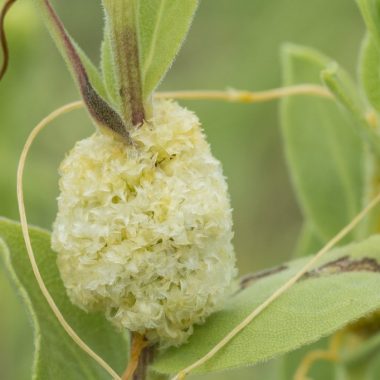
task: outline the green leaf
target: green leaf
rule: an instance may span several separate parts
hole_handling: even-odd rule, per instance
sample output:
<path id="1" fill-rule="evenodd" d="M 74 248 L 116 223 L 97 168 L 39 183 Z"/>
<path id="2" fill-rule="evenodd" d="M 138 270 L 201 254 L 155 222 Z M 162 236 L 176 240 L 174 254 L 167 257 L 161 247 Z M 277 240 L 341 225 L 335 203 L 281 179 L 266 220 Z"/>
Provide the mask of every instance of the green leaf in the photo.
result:
<path id="1" fill-rule="evenodd" d="M 11 278 L 19 290 L 21 296 L 32 318 L 34 327 L 35 351 L 33 380 L 45 380 L 49 379 L 60 380 L 89 379 L 109 379 L 109 375 L 101 368 L 71 340 L 53 315 L 39 288 L 32 272 L 25 248 L 19 224 L 0 218 L 0 256 L 4 261 Z M 127 358 L 127 344 L 122 334 L 118 333 L 100 314 L 87 314 L 71 304 L 67 296 L 56 266 L 56 254 L 50 249 L 50 236 L 48 232 L 32 227 L 30 231 L 35 254 L 43 278 L 57 305 L 69 323 L 80 337 L 96 352 L 110 364 L 118 373 L 122 373 L 126 366 Z"/>
<path id="2" fill-rule="evenodd" d="M 374 38 L 376 43 L 380 45 L 380 0 L 356 0 L 360 9 L 368 30 Z"/>
<path id="3" fill-rule="evenodd" d="M 255 319 L 226 346 L 196 371 L 202 372 L 221 370 L 254 364 L 296 349 L 331 334 L 335 331 L 380 307 L 380 236 L 374 236 L 360 243 L 352 244 L 332 251 L 324 257 L 317 266 Z M 287 264 L 283 270 L 267 272 L 275 274 L 253 278 L 252 284 L 229 300 L 224 310 L 214 314 L 201 326 L 197 326 L 188 344 L 167 351 L 161 354 L 153 365 L 156 371 L 166 373 L 174 373 L 186 367 L 202 357 L 280 286 L 300 269 L 309 258 L 304 258 Z"/>
<path id="4" fill-rule="evenodd" d="M 281 105 L 281 121 L 286 154 L 288 165 L 300 205 L 305 218 L 311 225 L 319 239 L 324 242 L 334 235 L 356 215 L 360 209 L 362 196 L 362 143 L 347 118 L 341 113 L 339 108 L 332 100 L 310 96 L 298 96 L 284 99 Z M 312 49 L 288 45 L 283 52 L 284 76 L 285 85 L 294 85 L 302 83 L 320 84 L 320 72 L 331 61 Z"/>
<path id="5" fill-rule="evenodd" d="M 12 287 L 7 277 L 5 269 L 0 259 L 0 288 L 1 302 L 0 325 L 0 379 L 24 380 L 28 378 L 31 370 L 33 360 L 33 339 L 28 317 L 24 312 L 24 307 L 17 296 L 14 287 Z"/>
<path id="6" fill-rule="evenodd" d="M 98 69 L 82 49 L 73 41 L 75 45 L 83 65 L 89 78 L 90 83 L 91 83 L 95 90 L 102 98 L 107 99 L 107 93 L 106 88 L 101 75 Z"/>
<path id="7" fill-rule="evenodd" d="M 322 70 L 321 75 L 322 80 L 339 102 L 341 104 L 349 111 L 350 115 L 359 121 L 367 124 L 365 118 L 366 106 L 359 94 L 358 88 L 353 82 L 350 76 L 339 66 L 337 62 L 331 61 L 326 63 L 326 67 Z"/>
<path id="8" fill-rule="evenodd" d="M 116 76 L 115 71 L 113 60 L 112 51 L 112 43 L 111 41 L 108 22 L 106 20 L 106 24 L 104 32 L 104 37 L 102 42 L 101 51 L 101 63 L 102 75 L 106 90 L 108 99 L 110 99 L 112 104 L 118 106 L 117 102 L 119 97 L 117 86 Z"/>
<path id="9" fill-rule="evenodd" d="M 129 135 L 119 114 L 101 97 L 94 86 L 94 82 L 100 90 L 100 93 L 106 94 L 98 71 L 71 37 L 66 30 L 62 22 L 56 13 L 49 0 L 38 0 L 37 2 L 46 26 L 52 37 L 58 49 L 62 55 L 79 89 L 85 104 L 96 125 L 109 128 L 121 136 L 128 140 Z"/>
<path id="10" fill-rule="evenodd" d="M 127 124 L 138 125 L 142 121 L 150 106 L 151 95 L 170 67 L 188 31 L 198 4 L 198 0 L 127 0 L 123 1 L 103 0 L 107 23 L 102 51 L 103 61 L 103 74 L 108 92 L 118 100 L 119 107 Z"/>
<path id="11" fill-rule="evenodd" d="M 347 116 L 351 118 L 354 122 L 354 126 L 366 143 L 367 141 L 375 154 L 380 158 L 380 138 L 375 128 L 371 126 L 366 117 L 366 108 L 362 101 L 358 95 L 359 91 L 353 86 L 348 77 L 339 67 L 336 63 L 334 63 L 329 65 L 329 67 L 321 72 L 321 76 L 324 83 L 335 96 L 336 99 L 347 113 Z"/>
<path id="12" fill-rule="evenodd" d="M 102 2 L 105 10 L 108 35 L 111 41 L 112 55 L 117 83 L 119 105 L 124 121 L 129 128 L 140 125 L 143 121 L 145 117 L 145 112 L 142 94 L 142 87 L 139 56 L 138 30 L 137 10 L 136 0 L 125 0 L 121 1 L 109 0 L 103 0 Z"/>
<path id="13" fill-rule="evenodd" d="M 87 73 L 90 81 L 94 88 L 100 96 L 105 97 L 106 93 L 105 87 L 99 71 L 95 65 L 77 43 L 68 33 L 61 24 L 63 31 L 58 30 L 56 22 L 52 16 L 52 12 L 55 13 L 49 2 L 45 0 L 37 0 L 38 7 L 40 8 L 45 25 L 54 41 L 55 44 L 65 61 L 78 87 L 81 87 L 77 80 L 76 68 L 74 66 L 72 62 L 72 57 L 70 57 L 67 48 L 67 43 L 71 44 L 78 55 L 82 65 Z M 62 32 L 66 35 L 68 41 L 64 42 Z"/>
<path id="14" fill-rule="evenodd" d="M 361 57 L 359 69 L 361 81 L 367 97 L 372 106 L 378 111 L 380 111 L 380 50 L 373 37 L 367 35 L 363 42 L 362 47 Z"/>
<path id="15" fill-rule="evenodd" d="M 198 0 L 152 0 L 148 1 L 140 0 L 138 2 L 139 36 L 140 58 L 141 62 L 144 100 L 147 100 L 158 85 L 170 67 L 183 42 L 189 29 L 194 15 L 198 5 Z"/>

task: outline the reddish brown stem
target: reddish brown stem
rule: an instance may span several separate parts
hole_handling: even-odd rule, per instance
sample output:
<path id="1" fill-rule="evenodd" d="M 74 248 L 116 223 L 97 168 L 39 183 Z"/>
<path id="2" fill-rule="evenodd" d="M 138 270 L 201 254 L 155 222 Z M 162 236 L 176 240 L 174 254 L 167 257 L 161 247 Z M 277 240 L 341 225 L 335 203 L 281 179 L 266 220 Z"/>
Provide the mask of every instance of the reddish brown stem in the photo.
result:
<path id="1" fill-rule="evenodd" d="M 122 376 L 122 380 L 130 380 L 135 379 L 135 374 L 136 370 L 140 367 L 140 361 L 144 358 L 142 354 L 147 346 L 147 343 L 145 339 L 142 335 L 133 332 L 131 342 L 131 350 L 129 363 L 127 368 Z"/>
<path id="2" fill-rule="evenodd" d="M 133 376 L 133 380 L 146 380 L 148 376 L 148 371 L 149 365 L 153 362 L 154 354 L 154 347 L 150 346 L 144 348 L 140 355 L 138 365 Z"/>
<path id="3" fill-rule="evenodd" d="M 49 20 L 54 29 L 53 36 L 62 46 L 64 53 L 64 57 L 73 73 L 82 96 L 89 112 L 95 120 L 96 124 L 110 128 L 112 130 L 129 141 L 129 134 L 119 114 L 97 93 L 90 80 L 88 74 L 77 49 L 70 36 L 66 30 L 63 23 L 51 4 L 50 0 L 43 0 L 43 4 Z"/>
<path id="4" fill-rule="evenodd" d="M 4 25 L 6 15 L 11 7 L 17 0 L 7 0 L 4 4 L 2 10 L 1 8 L 0 17 L 0 44 L 3 55 L 3 62 L 0 69 L 0 80 L 2 79 L 6 72 L 8 67 L 9 61 L 9 52 L 8 45 L 5 32 Z"/>

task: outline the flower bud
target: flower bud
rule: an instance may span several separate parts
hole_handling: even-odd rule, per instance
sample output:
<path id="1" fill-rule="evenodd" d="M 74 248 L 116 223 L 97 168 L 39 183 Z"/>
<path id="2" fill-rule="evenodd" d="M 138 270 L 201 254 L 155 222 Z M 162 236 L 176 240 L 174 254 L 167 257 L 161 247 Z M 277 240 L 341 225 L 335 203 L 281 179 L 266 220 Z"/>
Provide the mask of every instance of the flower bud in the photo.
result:
<path id="1" fill-rule="evenodd" d="M 131 132 L 132 144 L 127 144 L 115 135 L 100 131 L 77 143 L 60 166 L 60 195 L 58 199 L 59 211 L 53 228 L 52 245 L 58 256 L 58 266 L 69 296 L 73 303 L 87 311 L 103 311 L 109 320 L 118 326 L 145 335 L 150 342 L 166 346 L 182 344 L 192 332 L 194 324 L 203 322 L 207 316 L 220 308 L 231 293 L 236 272 L 234 251 L 231 242 L 233 236 L 231 210 L 227 187 L 220 162 L 214 158 L 196 116 L 176 103 L 168 100 L 155 102 L 153 118 Z"/>

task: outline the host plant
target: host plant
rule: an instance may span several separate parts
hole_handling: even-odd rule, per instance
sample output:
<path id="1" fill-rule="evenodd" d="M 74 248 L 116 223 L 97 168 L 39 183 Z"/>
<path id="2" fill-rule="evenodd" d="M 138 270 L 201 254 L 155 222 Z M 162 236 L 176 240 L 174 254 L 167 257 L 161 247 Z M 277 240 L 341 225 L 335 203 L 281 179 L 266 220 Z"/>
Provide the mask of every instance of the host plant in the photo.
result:
<path id="1" fill-rule="evenodd" d="M 314 361 L 322 358 L 334 362 L 328 369 L 330 378 L 369 379 L 380 374 L 375 360 L 380 356 L 380 238 L 376 236 L 380 223 L 380 144 L 378 114 L 380 107 L 380 0 L 359 0 L 358 4 L 368 28 L 360 58 L 360 89 L 337 63 L 311 49 L 287 44 L 283 51 L 285 87 L 260 93 L 233 91 L 207 91 L 159 93 L 155 90 L 173 61 L 188 30 L 198 4 L 197 0 L 103 0 L 105 22 L 101 69 L 92 64 L 68 33 L 48 0 L 35 0 L 51 35 L 69 67 L 83 99 L 53 112 L 32 131 L 23 149 L 18 172 L 18 196 L 21 224 L 4 219 L 0 220 L 0 244 L 2 257 L 33 318 L 35 330 L 35 362 L 32 377 L 36 379 L 113 379 L 182 378 L 192 371 L 205 372 L 250 365 L 282 355 L 291 377 L 304 380 Z M 213 157 L 197 116 L 170 99 L 214 99 L 251 103 L 282 98 L 281 111 L 284 140 L 290 171 L 305 221 L 294 262 L 237 280 L 232 239 L 232 222 L 228 191 L 219 161 Z M 25 161 L 34 138 L 55 117 L 86 106 L 97 130 L 92 136 L 77 143 L 60 166 L 59 211 L 51 234 L 37 228 L 28 228 L 24 205 L 22 184 Z M 3 30 L 4 16 L 16 0 L 6 0 L 0 17 L 2 45 L 4 56 L 0 77 L 4 75 L 8 62 L 8 48 Z M 313 350 L 309 345 L 331 335 L 331 341 L 327 350 Z M 304 350 L 304 358 L 294 366 L 290 351 Z M 346 245 L 330 251 L 343 238 Z M 299 257 L 318 252 L 310 258 Z M 288 378 L 286 369 L 281 376 Z"/>

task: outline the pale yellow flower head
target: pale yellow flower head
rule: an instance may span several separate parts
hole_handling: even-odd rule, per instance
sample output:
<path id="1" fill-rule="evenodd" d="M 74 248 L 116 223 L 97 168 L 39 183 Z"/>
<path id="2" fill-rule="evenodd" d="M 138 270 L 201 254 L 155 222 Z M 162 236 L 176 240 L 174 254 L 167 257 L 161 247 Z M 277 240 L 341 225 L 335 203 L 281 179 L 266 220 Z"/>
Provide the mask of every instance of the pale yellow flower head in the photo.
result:
<path id="1" fill-rule="evenodd" d="M 231 211 L 227 187 L 220 162 L 213 157 L 198 120 L 194 114 L 170 101 L 161 101 L 154 104 L 154 118 L 132 132 L 133 145 L 129 145 L 112 135 L 99 132 L 77 143 L 60 167 L 60 182 L 59 211 L 53 228 L 52 247 L 58 254 L 58 265 L 68 293 L 73 303 L 88 311 L 101 310 L 116 325 L 145 335 L 152 342 L 157 342 L 164 346 L 182 344 L 192 332 L 194 324 L 203 322 L 208 315 L 222 307 L 225 300 L 231 293 L 233 280 L 236 274 L 234 253 L 231 241 L 233 237 Z"/>

